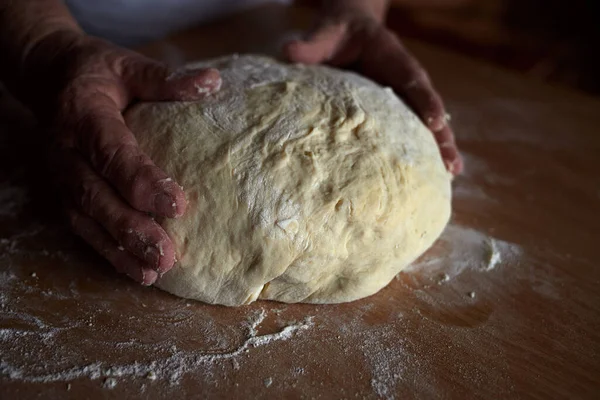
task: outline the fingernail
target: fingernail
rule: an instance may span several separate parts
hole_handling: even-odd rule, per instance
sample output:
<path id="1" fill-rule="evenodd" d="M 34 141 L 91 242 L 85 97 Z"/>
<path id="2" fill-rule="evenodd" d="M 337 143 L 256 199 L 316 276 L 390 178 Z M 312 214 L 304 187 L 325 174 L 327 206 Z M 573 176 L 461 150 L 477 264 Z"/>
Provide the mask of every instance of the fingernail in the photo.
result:
<path id="1" fill-rule="evenodd" d="M 464 168 L 464 165 L 462 157 L 459 154 L 457 159 L 455 160 L 454 165 L 453 171 L 455 175 L 458 175 L 462 173 Z"/>
<path id="2" fill-rule="evenodd" d="M 143 280 L 142 285 L 146 286 L 150 286 L 154 284 L 156 281 L 158 277 L 158 273 L 154 271 L 150 270 L 143 270 Z"/>
<path id="3" fill-rule="evenodd" d="M 147 286 L 148 285 L 146 281 L 146 274 L 144 270 L 142 268 L 141 270 L 141 274 L 142 276 L 141 283 L 143 286 Z"/>
<path id="4" fill-rule="evenodd" d="M 147 271 L 142 268 L 141 270 L 142 278 L 141 282 L 140 282 L 142 286 L 150 286 L 155 282 L 156 278 L 156 274 L 150 271 Z"/>
<path id="5" fill-rule="evenodd" d="M 204 88 L 208 91 L 211 92 L 217 91 L 220 87 L 222 83 L 222 80 L 217 69 L 211 68 L 210 69 L 204 70 L 202 74 L 196 78 L 196 87 L 200 86 Z"/>
<path id="6" fill-rule="evenodd" d="M 451 160 L 445 160 L 444 163 L 448 172 L 452 174 L 454 176 L 456 176 L 462 171 L 460 157 L 459 159 Z"/>
<path id="7" fill-rule="evenodd" d="M 195 83 L 194 85 L 199 95 L 200 94 L 212 94 L 220 90 L 222 83 L 222 78 L 218 76 L 214 78 L 208 78 L 203 80 L 199 83 Z"/>
<path id="8" fill-rule="evenodd" d="M 155 198 L 154 203 L 155 209 L 158 213 L 171 218 L 177 216 L 177 207 L 176 203 L 173 198 L 169 195 L 165 193 L 159 193 Z"/>
<path id="9" fill-rule="evenodd" d="M 201 96 L 207 96 L 212 94 L 216 92 L 220 89 L 221 83 L 220 78 L 218 82 L 210 81 L 206 81 L 201 84 L 195 83 L 194 86 L 198 95 Z"/>
<path id="10" fill-rule="evenodd" d="M 155 247 L 151 246 L 147 246 L 144 251 L 144 259 L 149 265 L 149 267 L 155 270 L 158 269 L 160 260 L 160 250 Z"/>

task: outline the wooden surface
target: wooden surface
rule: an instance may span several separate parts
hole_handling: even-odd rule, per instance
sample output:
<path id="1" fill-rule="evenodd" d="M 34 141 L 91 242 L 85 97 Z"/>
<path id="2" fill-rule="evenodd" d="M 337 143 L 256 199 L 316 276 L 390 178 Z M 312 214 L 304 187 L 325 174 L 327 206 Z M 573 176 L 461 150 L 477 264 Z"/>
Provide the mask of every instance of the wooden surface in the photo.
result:
<path id="1" fill-rule="evenodd" d="M 182 300 L 153 288 L 144 288 L 119 275 L 61 225 L 42 164 L 44 150 L 28 116 L 4 95 L 0 102 L 0 398 L 182 398 L 186 397 L 265 398 L 598 398 L 600 394 L 600 266 L 597 260 L 600 232 L 600 102 L 575 93 L 542 86 L 434 48 L 410 42 L 410 46 L 428 68 L 446 100 L 466 163 L 465 173 L 454 181 L 453 220 L 440 241 L 411 268 L 378 294 L 350 304 L 323 306 L 262 302 L 235 310 Z M 273 50 L 283 31 L 307 23 L 299 14 L 272 7 L 186 33 L 144 49 L 147 54 L 177 62 L 233 52 Z"/>

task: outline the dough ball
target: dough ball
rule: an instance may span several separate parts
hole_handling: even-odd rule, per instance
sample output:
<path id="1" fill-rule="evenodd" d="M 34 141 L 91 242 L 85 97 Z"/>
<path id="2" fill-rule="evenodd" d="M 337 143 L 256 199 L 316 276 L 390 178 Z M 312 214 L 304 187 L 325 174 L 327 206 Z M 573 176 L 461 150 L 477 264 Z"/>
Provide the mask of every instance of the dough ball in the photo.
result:
<path id="1" fill-rule="evenodd" d="M 375 293 L 389 283 L 394 276 L 427 249 L 440 234 L 449 218 L 451 206 L 451 176 L 445 169 L 432 134 L 393 92 L 355 74 L 321 66 L 286 65 L 268 58 L 253 56 L 234 56 L 198 63 L 187 68 L 215 67 L 220 70 L 223 82 L 220 92 L 200 101 L 184 102 L 142 103 L 126 112 L 126 121 L 149 156 L 184 188 L 189 203 L 185 217 L 159 221 L 176 245 L 178 260 L 174 268 L 159 279 L 155 286 L 182 297 L 229 306 L 240 306 L 262 298 L 284 302 L 333 303 L 353 301 Z"/>

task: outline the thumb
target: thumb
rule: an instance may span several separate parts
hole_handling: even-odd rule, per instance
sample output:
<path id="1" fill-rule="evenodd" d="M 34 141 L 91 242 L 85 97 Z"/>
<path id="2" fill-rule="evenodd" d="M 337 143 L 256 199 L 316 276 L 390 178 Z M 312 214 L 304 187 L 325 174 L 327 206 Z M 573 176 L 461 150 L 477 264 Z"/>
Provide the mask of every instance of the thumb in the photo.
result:
<path id="1" fill-rule="evenodd" d="M 123 70 L 123 76 L 127 88 L 131 97 L 146 101 L 190 101 L 202 98 L 219 90 L 222 82 L 218 70 L 214 69 L 181 70 L 180 72 L 173 72 L 165 65 L 152 60 L 143 59 L 129 61 Z"/>
<path id="2" fill-rule="evenodd" d="M 285 57 L 291 61 L 308 64 L 316 64 L 325 62 L 331 60 L 341 45 L 346 33 L 347 27 L 345 24 L 326 23 L 320 26 L 305 40 L 292 40 L 286 43 L 283 49 Z"/>

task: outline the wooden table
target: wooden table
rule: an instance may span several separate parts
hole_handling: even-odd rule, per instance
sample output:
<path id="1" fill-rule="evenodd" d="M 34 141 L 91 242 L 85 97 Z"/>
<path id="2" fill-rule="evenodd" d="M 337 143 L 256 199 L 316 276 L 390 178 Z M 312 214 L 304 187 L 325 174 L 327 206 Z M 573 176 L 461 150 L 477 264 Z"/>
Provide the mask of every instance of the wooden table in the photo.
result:
<path id="1" fill-rule="evenodd" d="M 411 268 L 378 294 L 350 304 L 322 306 L 262 302 L 236 309 L 204 305 L 175 297 L 154 288 L 144 288 L 117 274 L 59 222 L 52 187 L 48 185 L 41 159 L 45 150 L 33 132 L 31 117 L 3 95 L 0 116 L 0 399 L 53 398 L 302 398 L 598 398 L 600 391 L 600 266 L 596 256 L 600 246 L 600 102 L 569 91 L 543 86 L 446 52 L 411 42 L 410 46 L 428 68 L 447 101 L 467 169 L 454 183 L 454 211 L 452 222 L 440 241 Z M 236 51 L 275 50 L 274 42 L 287 27 L 298 28 L 307 22 L 302 12 L 271 7 L 182 34 L 143 50 L 149 55 L 177 62 Z"/>

